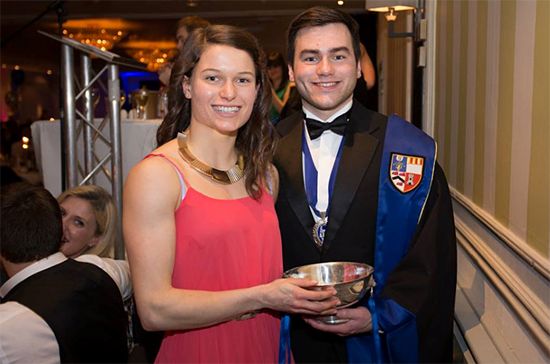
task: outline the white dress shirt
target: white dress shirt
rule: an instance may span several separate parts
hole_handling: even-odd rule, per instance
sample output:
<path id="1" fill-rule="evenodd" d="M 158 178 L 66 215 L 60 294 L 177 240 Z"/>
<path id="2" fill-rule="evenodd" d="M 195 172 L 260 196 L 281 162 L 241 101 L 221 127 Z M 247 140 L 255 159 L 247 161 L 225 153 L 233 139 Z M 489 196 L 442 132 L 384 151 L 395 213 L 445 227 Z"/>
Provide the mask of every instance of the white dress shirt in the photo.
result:
<path id="1" fill-rule="evenodd" d="M 308 133 L 305 132 L 307 144 L 309 148 L 314 165 L 318 172 L 317 195 L 317 203 L 316 207 L 319 212 L 326 212 L 329 204 L 329 182 L 334 164 L 343 136 L 335 133 L 329 130 L 322 132 L 321 137 L 311 140 Z M 347 104 L 334 113 L 331 117 L 326 120 L 322 120 L 314 114 L 303 108 L 306 118 L 312 118 L 324 123 L 332 122 L 335 118 L 347 112 L 351 109 L 353 101 L 351 99 Z M 304 155 L 302 151 L 304 182 L 305 185 L 305 172 Z M 310 207 L 315 222 L 321 219 L 317 216 Z M 304 128 L 307 128 L 304 119 Z"/>
<path id="2" fill-rule="evenodd" d="M 0 364 L 56 363 L 60 362 L 59 346 L 52 330 L 42 318 L 27 307 L 16 302 L 8 302 L 0 304 Z M 132 294 L 129 266 L 126 261 L 103 258 L 93 255 L 82 255 L 74 260 L 96 265 L 107 273 L 115 282 L 120 290 L 123 299 L 129 298 Z M 68 259 L 62 253 L 58 252 L 34 263 L 23 269 L 8 279 L 0 288 L 0 297 L 3 297 L 18 284 L 27 278 L 37 273 L 61 263 Z"/>
<path id="3" fill-rule="evenodd" d="M 0 305 L 0 363 L 5 364 L 21 364 L 38 363 L 49 364 L 60 363 L 59 347 L 55 336 L 52 330 L 44 320 L 30 309 L 16 302 L 7 302 Z"/>
<path id="4" fill-rule="evenodd" d="M 132 296 L 133 292 L 131 281 L 129 265 L 127 261 L 101 257 L 91 254 L 84 254 L 74 259 L 80 262 L 90 263 L 95 265 L 105 271 L 114 281 L 117 285 L 121 293 L 123 301 L 126 302 Z"/>

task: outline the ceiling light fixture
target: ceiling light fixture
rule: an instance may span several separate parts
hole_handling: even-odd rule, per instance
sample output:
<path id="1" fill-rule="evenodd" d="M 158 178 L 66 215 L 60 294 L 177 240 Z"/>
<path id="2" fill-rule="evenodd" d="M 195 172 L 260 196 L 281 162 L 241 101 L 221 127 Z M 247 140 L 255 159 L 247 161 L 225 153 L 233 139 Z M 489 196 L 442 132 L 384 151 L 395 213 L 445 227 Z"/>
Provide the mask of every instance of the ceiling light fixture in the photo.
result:
<path id="1" fill-rule="evenodd" d="M 113 48 L 115 44 L 119 42 L 124 34 L 120 29 L 114 32 L 103 29 L 95 28 L 97 29 L 90 28 L 92 29 L 87 29 L 75 30 L 71 31 L 67 29 L 63 29 L 63 35 L 69 38 L 77 40 L 81 43 L 90 45 L 100 49 L 104 51 L 107 51 Z"/>
<path id="2" fill-rule="evenodd" d="M 101 18 L 99 19 L 75 19 L 66 21 L 62 32 L 64 36 L 84 44 L 90 45 L 105 51 L 110 50 L 128 34 L 128 30 L 131 26 L 127 21 L 120 19 L 107 19 Z"/>
<path id="3" fill-rule="evenodd" d="M 388 36 L 392 38 L 401 37 L 410 37 L 417 41 L 421 41 L 425 40 L 426 22 L 424 18 L 425 0 L 365 0 L 365 8 L 369 11 L 386 13 L 385 17 L 388 23 Z M 394 32 L 394 25 L 398 11 L 413 11 L 414 15 L 413 30 L 409 32 Z"/>
<path id="4" fill-rule="evenodd" d="M 147 70 L 154 72 L 175 57 L 177 53 L 176 43 L 172 41 L 129 41 L 119 45 L 121 49 L 124 48 L 126 53 L 131 57 L 136 60 L 147 65 Z"/>
<path id="5" fill-rule="evenodd" d="M 379 12 L 385 12 L 385 13 L 389 12 L 392 7 L 394 11 L 398 11 L 413 10 L 417 8 L 418 4 L 418 0 L 366 0 L 366 9 L 370 11 Z"/>

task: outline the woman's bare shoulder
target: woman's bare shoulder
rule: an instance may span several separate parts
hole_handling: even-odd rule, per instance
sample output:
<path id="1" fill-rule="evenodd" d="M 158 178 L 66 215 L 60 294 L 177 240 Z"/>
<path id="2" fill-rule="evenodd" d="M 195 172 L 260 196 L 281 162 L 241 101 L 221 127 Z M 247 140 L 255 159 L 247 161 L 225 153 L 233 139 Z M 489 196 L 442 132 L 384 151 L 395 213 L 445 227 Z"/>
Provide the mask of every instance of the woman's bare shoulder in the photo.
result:
<path id="1" fill-rule="evenodd" d="M 125 188 L 130 188 L 136 186 L 147 188 L 153 188 L 160 191 L 163 188 L 173 186 L 179 188 L 179 180 L 174 165 L 169 162 L 177 159 L 177 150 L 175 141 L 170 141 L 153 151 L 145 158 L 135 165 L 130 171 L 127 177 Z"/>
<path id="2" fill-rule="evenodd" d="M 138 175 L 142 173 L 150 173 L 151 171 L 160 172 L 170 166 L 166 159 L 173 159 L 175 154 L 177 155 L 177 144 L 175 140 L 171 140 L 173 141 L 168 142 L 157 148 L 150 153 L 143 159 L 132 168 L 129 175 Z"/>

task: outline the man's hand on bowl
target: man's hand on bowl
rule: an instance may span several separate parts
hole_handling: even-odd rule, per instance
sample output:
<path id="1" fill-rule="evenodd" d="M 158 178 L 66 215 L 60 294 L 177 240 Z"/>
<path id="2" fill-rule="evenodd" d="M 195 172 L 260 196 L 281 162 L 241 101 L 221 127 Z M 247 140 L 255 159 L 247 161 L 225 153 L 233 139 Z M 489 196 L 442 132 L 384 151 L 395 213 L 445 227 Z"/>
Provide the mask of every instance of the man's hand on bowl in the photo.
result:
<path id="1" fill-rule="evenodd" d="M 318 330 L 336 334 L 340 336 L 347 336 L 372 331 L 372 318 L 370 313 L 366 307 L 361 306 L 354 308 L 346 308 L 337 310 L 336 318 L 343 320 L 347 320 L 346 322 L 339 324 L 328 324 L 324 323 L 317 318 L 309 316 L 304 316 L 303 318 L 309 325 Z"/>

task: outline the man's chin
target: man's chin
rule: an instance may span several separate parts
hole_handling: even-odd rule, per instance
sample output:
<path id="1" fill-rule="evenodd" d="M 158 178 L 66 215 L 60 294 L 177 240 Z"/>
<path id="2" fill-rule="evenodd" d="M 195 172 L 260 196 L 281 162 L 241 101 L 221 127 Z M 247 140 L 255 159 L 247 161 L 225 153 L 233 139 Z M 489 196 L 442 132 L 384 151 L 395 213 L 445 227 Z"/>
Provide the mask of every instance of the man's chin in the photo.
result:
<path id="1" fill-rule="evenodd" d="M 305 108 L 313 113 L 319 117 L 323 117 L 328 116 L 324 114 L 331 115 L 343 106 L 347 101 L 346 99 L 342 102 L 335 102 L 332 100 L 312 100 L 306 103 Z"/>

